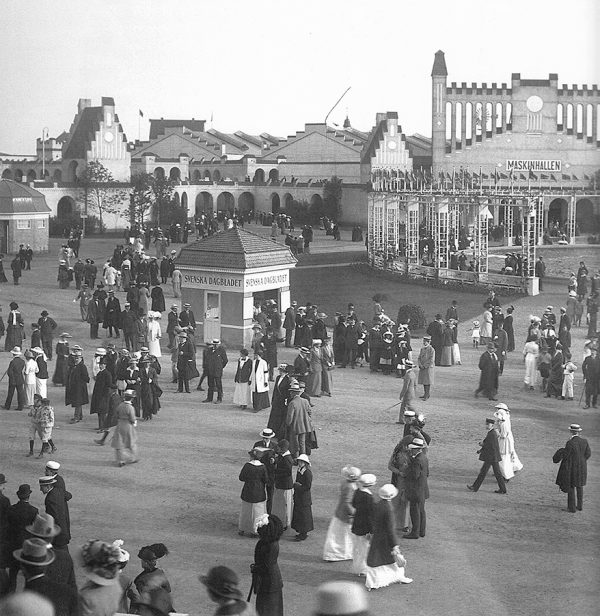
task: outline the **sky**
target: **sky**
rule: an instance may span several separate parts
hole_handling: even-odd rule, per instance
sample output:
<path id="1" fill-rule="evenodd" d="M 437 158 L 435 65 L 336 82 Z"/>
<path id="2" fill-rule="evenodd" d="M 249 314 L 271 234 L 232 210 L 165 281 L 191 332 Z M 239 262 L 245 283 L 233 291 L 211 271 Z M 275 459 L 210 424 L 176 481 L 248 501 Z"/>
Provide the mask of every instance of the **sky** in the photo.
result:
<path id="1" fill-rule="evenodd" d="M 525 78 L 547 78 L 549 73 L 559 73 L 559 84 L 600 84 L 600 37 L 595 36 L 600 22 L 599 0 L 474 0 L 230 0 L 225 2 L 197 0 L 1 0 L 0 37 L 1 76 L 0 153 L 34 154 L 36 140 L 46 126 L 53 137 L 70 127 L 80 98 L 89 98 L 97 106 L 102 96 L 111 96 L 129 141 L 147 138 L 150 118 L 201 118 L 221 132 L 269 133 L 283 138 L 303 129 L 306 122 L 323 122 L 331 107 L 349 86 L 349 92 L 331 114 L 327 123 L 342 125 L 347 112 L 353 127 L 367 131 L 374 125 L 376 112 L 397 111 L 404 133 L 431 135 L 431 68 L 436 50 L 445 51 L 449 82 L 508 82 L 515 71 Z M 138 133 L 138 110 L 143 111 Z"/>

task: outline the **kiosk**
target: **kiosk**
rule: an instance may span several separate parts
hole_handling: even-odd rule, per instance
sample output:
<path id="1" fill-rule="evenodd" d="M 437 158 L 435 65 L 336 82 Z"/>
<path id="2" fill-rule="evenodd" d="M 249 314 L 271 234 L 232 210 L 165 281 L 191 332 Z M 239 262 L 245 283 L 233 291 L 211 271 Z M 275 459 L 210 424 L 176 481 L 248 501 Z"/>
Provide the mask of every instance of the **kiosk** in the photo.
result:
<path id="1" fill-rule="evenodd" d="M 276 301 L 279 312 L 284 312 L 290 305 L 290 269 L 298 262 L 287 247 L 240 228 L 234 228 L 197 241 L 184 247 L 176 261 L 176 267 L 182 272 L 182 302 L 190 304 L 196 319 L 196 333 L 199 341 L 206 343 L 216 337 L 231 347 L 249 345 L 252 337 L 252 327 L 255 303 L 270 299 Z"/>

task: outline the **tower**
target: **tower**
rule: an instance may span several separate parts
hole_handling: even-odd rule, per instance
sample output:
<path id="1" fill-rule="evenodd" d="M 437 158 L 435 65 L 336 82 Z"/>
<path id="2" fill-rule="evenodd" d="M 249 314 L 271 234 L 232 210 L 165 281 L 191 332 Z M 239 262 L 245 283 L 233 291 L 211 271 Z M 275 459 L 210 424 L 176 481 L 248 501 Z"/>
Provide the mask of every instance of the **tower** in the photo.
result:
<path id="1" fill-rule="evenodd" d="M 435 177 L 441 171 L 446 148 L 446 127 L 445 96 L 448 74 L 443 51 L 438 50 L 435 55 L 431 76 L 432 78 L 432 172 Z"/>

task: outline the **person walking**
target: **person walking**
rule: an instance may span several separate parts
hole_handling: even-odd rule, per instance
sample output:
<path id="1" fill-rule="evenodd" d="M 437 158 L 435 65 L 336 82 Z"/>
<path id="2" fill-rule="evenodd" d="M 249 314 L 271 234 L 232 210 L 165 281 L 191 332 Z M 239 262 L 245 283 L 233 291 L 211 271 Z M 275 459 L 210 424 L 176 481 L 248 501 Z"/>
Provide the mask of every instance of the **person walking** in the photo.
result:
<path id="1" fill-rule="evenodd" d="M 365 585 L 368 590 L 384 587 L 399 582 L 408 584 L 414 581 L 405 575 L 405 567 L 406 562 L 400 551 L 394 527 L 394 516 L 391 501 L 397 494 L 397 490 L 392 484 L 386 484 L 379 489 L 378 494 L 380 498 L 374 509 L 372 537 L 367 558 L 366 576 Z"/>
<path id="2" fill-rule="evenodd" d="M 82 412 L 82 406 L 89 404 L 88 388 L 87 384 L 89 383 L 90 379 L 87 368 L 84 363 L 81 351 L 75 350 L 72 354 L 74 363 L 68 372 L 67 381 L 65 389 L 65 406 L 72 406 L 74 409 L 74 415 L 69 423 L 76 423 L 82 421 L 83 417 Z"/>
<path id="3" fill-rule="evenodd" d="M 415 371 L 413 362 L 408 359 L 404 361 L 405 369 L 405 373 L 403 379 L 403 387 L 400 393 L 399 398 L 401 402 L 398 421 L 395 423 L 404 424 L 404 413 L 408 410 L 416 412 L 415 402 L 417 398 L 417 376 Z"/>
<path id="4" fill-rule="evenodd" d="M 519 459 L 515 449 L 511 423 L 510 412 L 506 404 L 499 402 L 495 407 L 494 416 L 496 420 L 496 424 L 495 428 L 497 432 L 500 454 L 501 455 L 500 468 L 505 481 L 509 481 L 517 472 L 523 469 L 523 465 Z"/>
<path id="5" fill-rule="evenodd" d="M 310 460 L 306 454 L 302 453 L 297 458 L 298 469 L 294 485 L 294 493 L 293 497 L 294 503 L 291 526 L 297 533 L 294 541 L 303 541 L 307 539 L 308 533 L 314 529 L 312 511 L 312 503 L 311 490 L 313 478 Z"/>
<path id="6" fill-rule="evenodd" d="M 406 473 L 405 484 L 406 498 L 409 502 L 411 525 L 411 529 L 410 533 L 403 535 L 403 538 L 412 539 L 416 539 L 425 537 L 426 531 L 426 521 L 425 502 L 429 497 L 428 481 L 429 469 L 428 459 L 425 450 L 426 445 L 424 439 L 416 437 L 408 444 L 409 462 Z"/>
<path id="7" fill-rule="evenodd" d="M 491 342 L 487 344 L 487 350 L 480 357 L 479 362 L 480 378 L 478 387 L 474 394 L 477 399 L 482 392 L 487 396 L 489 400 L 496 401 L 496 397 L 499 384 L 499 365 L 498 358 L 496 354 L 496 348 L 495 343 Z"/>
<path id="8" fill-rule="evenodd" d="M 90 408 L 90 414 L 98 414 L 98 432 L 102 432 L 106 423 L 106 419 L 109 409 L 109 400 L 112 389 L 111 389 L 113 381 L 111 373 L 106 368 L 106 362 L 105 357 L 101 357 L 99 364 L 99 371 L 95 378 L 95 381 L 92 393 Z"/>
<path id="9" fill-rule="evenodd" d="M 16 346 L 10 351 L 12 358 L 5 372 L 8 378 L 8 391 L 4 406 L 5 411 L 10 409 L 15 391 L 17 395 L 17 410 L 22 410 L 26 404 L 25 385 L 24 371 L 26 363 L 22 356 L 21 348 Z"/>
<path id="10" fill-rule="evenodd" d="M 351 560 L 353 552 L 352 525 L 355 510 L 352 504 L 353 497 L 361 474 L 360 469 L 347 465 L 342 470 L 342 481 L 340 487 L 340 494 L 336 508 L 328 529 L 323 550 L 323 560 L 329 562 Z"/>
<path id="11" fill-rule="evenodd" d="M 539 348 L 537 340 L 534 338 L 528 338 L 523 351 L 525 367 L 524 383 L 527 390 L 532 391 L 536 388 L 538 366 Z"/>
<path id="12" fill-rule="evenodd" d="M 554 455 L 553 459 L 555 463 L 561 461 L 556 481 L 561 491 L 567 493 L 567 510 L 572 513 L 583 510 L 583 489 L 587 481 L 587 461 L 591 456 L 591 451 L 588 441 L 581 436 L 582 429 L 579 424 L 571 424 L 569 428 L 570 436 L 564 448 L 559 449 Z"/>
<path id="13" fill-rule="evenodd" d="M 259 537 L 254 553 L 254 562 L 251 566 L 252 580 L 252 587 L 256 595 L 256 609 L 258 616 L 284 616 L 283 591 L 283 582 L 278 563 L 279 547 L 279 540 L 284 532 L 281 520 L 273 515 L 264 515 L 256 521 L 255 531 Z"/>
<path id="14" fill-rule="evenodd" d="M 353 563 L 352 570 L 355 575 L 366 575 L 367 565 L 366 560 L 369 549 L 370 537 L 372 531 L 375 501 L 372 493 L 371 488 L 375 486 L 377 480 L 375 475 L 369 474 L 363 474 L 359 477 L 357 490 L 353 494 L 352 505 L 355 510 L 351 530 L 353 537 L 353 552 L 352 557 Z"/>
<path id="15" fill-rule="evenodd" d="M 136 392 L 132 390 L 126 390 L 123 394 L 123 399 L 116 409 L 117 426 L 113 435 L 111 442 L 111 446 L 115 451 L 116 460 L 119 467 L 135 463 L 139 461 L 137 444 L 137 422 L 135 410 L 132 401 L 136 397 Z"/>
<path id="16" fill-rule="evenodd" d="M 431 345 L 431 336 L 427 335 L 423 337 L 423 345 L 419 352 L 418 363 L 419 372 L 418 379 L 418 384 L 423 385 L 424 393 L 421 399 L 425 402 L 430 396 L 430 391 L 434 381 L 434 377 L 436 353 L 435 349 Z"/>
<path id="17" fill-rule="evenodd" d="M 498 440 L 498 436 L 495 430 L 495 419 L 489 418 L 485 418 L 487 433 L 484 440 L 480 442 L 479 459 L 484 462 L 478 476 L 472 485 L 467 485 L 468 489 L 473 492 L 477 492 L 484 480 L 491 466 L 499 488 L 494 492 L 500 494 L 507 494 L 505 481 L 500 468 L 501 457 Z"/>
<path id="18" fill-rule="evenodd" d="M 241 494 L 241 507 L 238 528 L 238 534 L 243 537 L 246 532 L 252 537 L 256 537 L 255 524 L 259 518 L 267 513 L 266 508 L 266 487 L 268 480 L 266 468 L 260 460 L 262 456 L 262 452 L 258 448 L 254 448 L 248 452 L 250 460 L 244 464 L 239 475 L 239 480 L 244 483 Z"/>
<path id="19" fill-rule="evenodd" d="M 29 350 L 24 353 L 25 359 L 25 366 L 23 370 L 26 402 L 26 406 L 32 407 L 34 402 L 34 396 L 36 392 L 36 374 L 40 371 L 34 358 L 34 354 Z"/>

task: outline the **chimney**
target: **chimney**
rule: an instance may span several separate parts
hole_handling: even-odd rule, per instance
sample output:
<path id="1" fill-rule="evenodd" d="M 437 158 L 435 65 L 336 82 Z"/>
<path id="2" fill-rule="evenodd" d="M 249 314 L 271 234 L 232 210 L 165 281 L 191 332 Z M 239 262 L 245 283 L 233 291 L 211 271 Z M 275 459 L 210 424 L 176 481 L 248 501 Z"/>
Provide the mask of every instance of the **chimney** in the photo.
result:
<path id="1" fill-rule="evenodd" d="M 91 99 L 84 99 L 80 98 L 78 104 L 78 113 L 80 113 L 86 108 L 91 107 Z"/>

